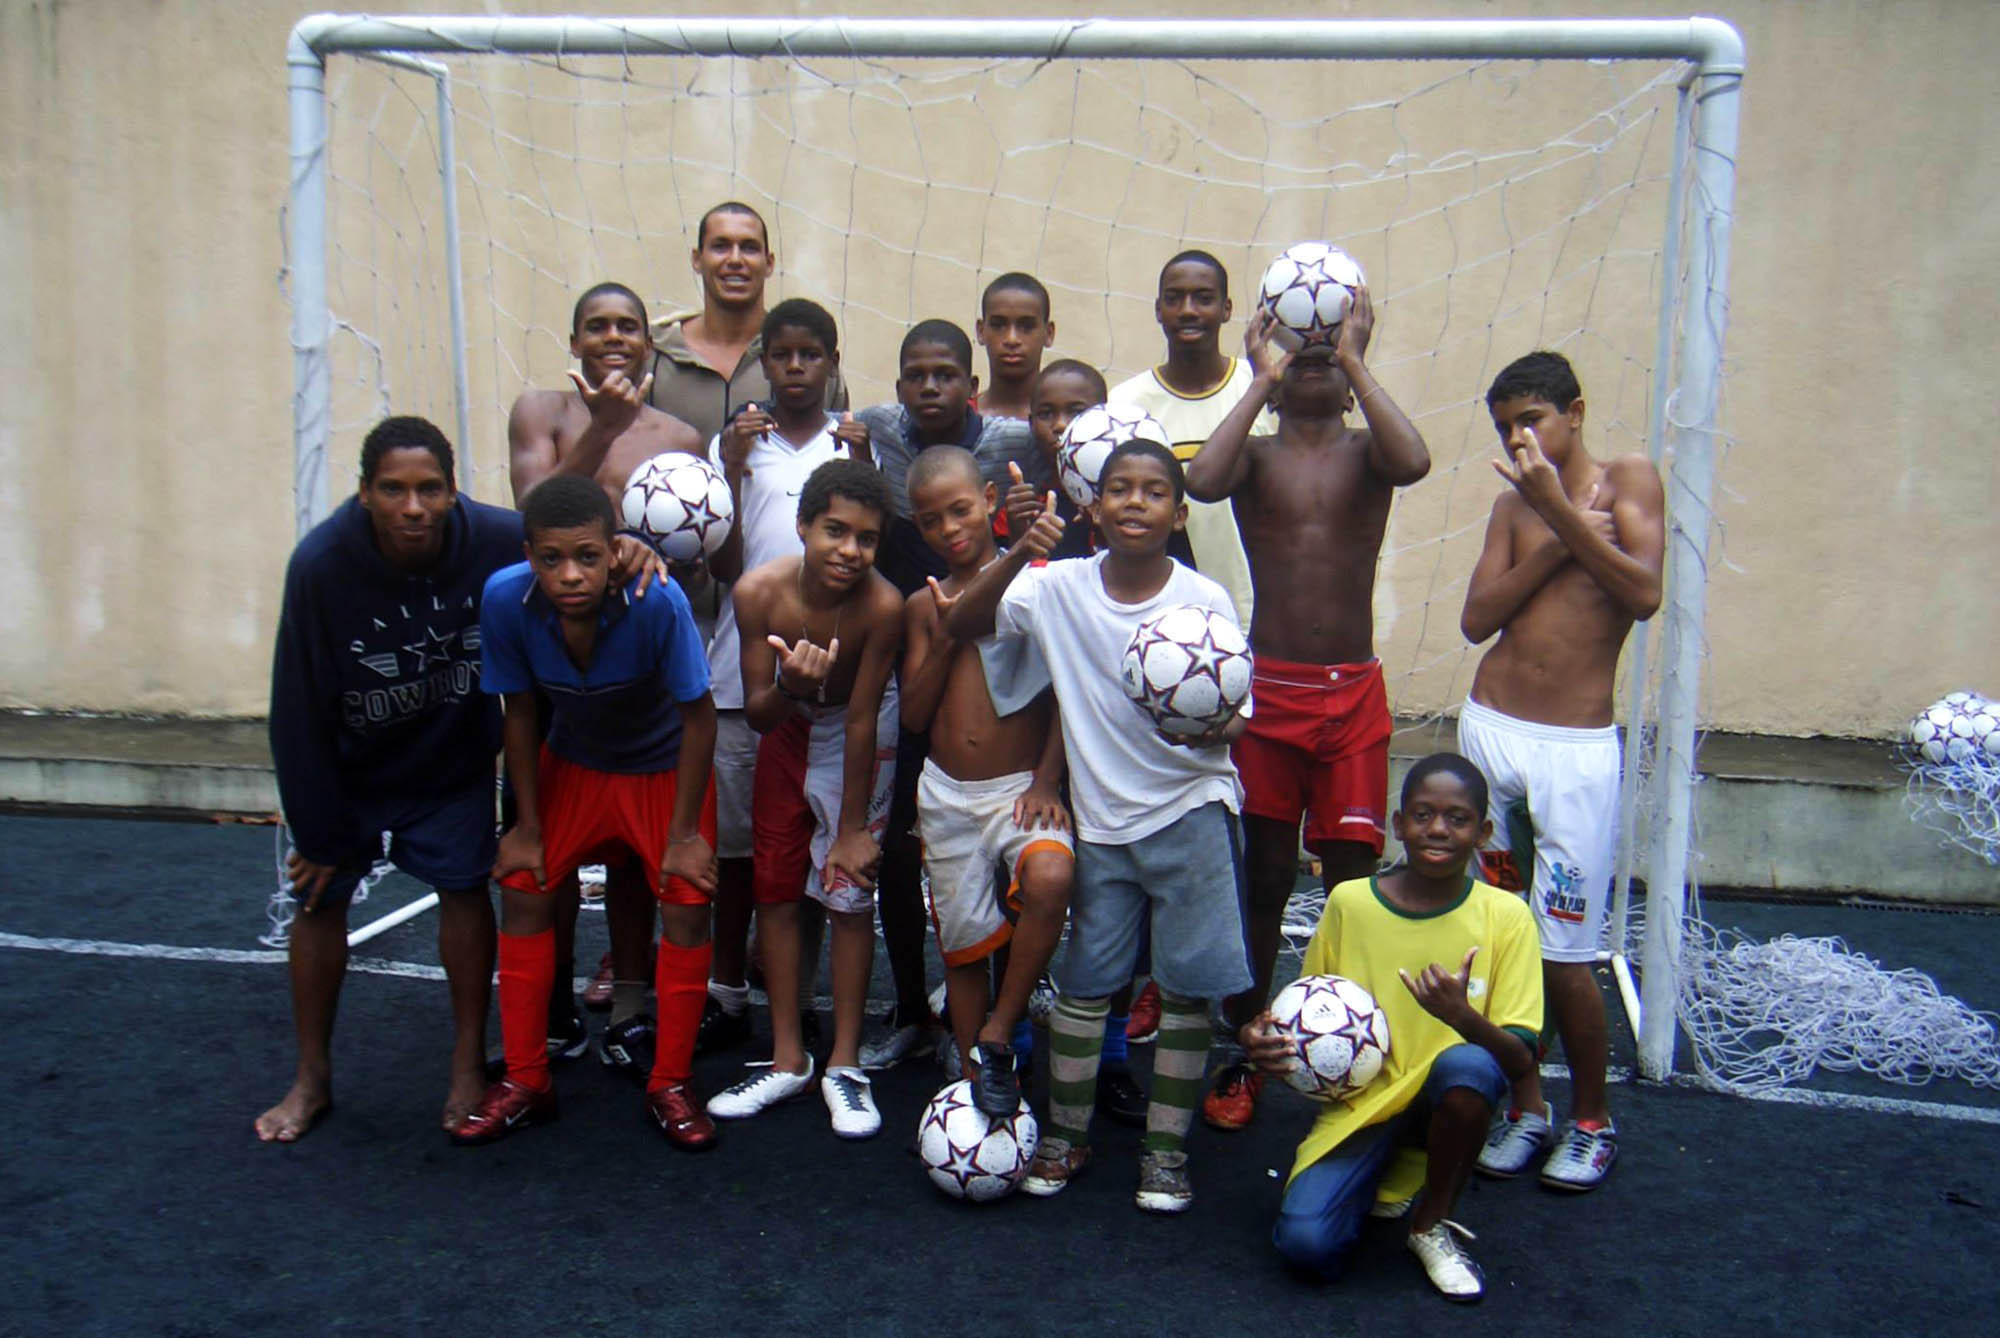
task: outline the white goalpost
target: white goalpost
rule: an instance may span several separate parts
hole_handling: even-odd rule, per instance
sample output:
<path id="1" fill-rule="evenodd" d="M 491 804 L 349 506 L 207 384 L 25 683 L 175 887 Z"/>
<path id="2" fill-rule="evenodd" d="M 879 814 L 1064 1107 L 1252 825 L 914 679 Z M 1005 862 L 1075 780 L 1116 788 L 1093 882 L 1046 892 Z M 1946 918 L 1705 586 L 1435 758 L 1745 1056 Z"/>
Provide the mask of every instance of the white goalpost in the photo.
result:
<path id="1" fill-rule="evenodd" d="M 1484 389 L 1500 366 L 1537 346 L 1564 350 L 1583 378 L 1594 450 L 1646 452 L 1661 465 L 1668 491 L 1667 583 L 1658 636 L 1635 630 L 1620 690 L 1628 763 L 1610 951 L 1638 1031 L 1641 1071 L 1657 1079 L 1673 1072 L 1685 891 L 1693 880 L 1695 748 L 1719 415 L 1743 43 L 1720 19 L 1511 21 L 624 19 L 324 15 L 302 19 L 288 42 L 291 174 L 285 221 L 294 369 L 295 520 L 301 533 L 331 511 L 365 429 L 386 412 L 421 413 L 455 429 L 465 490 L 504 498 L 504 415 L 524 387 L 562 383 L 571 300 L 597 280 L 625 281 L 664 314 L 695 297 L 684 268 L 696 218 L 712 203 L 741 198 L 765 213 L 779 261 L 773 294 L 811 296 L 834 311 L 855 405 L 887 397 L 895 343 L 914 320 L 941 315 L 969 324 L 983 284 L 1008 269 L 1033 271 L 1052 290 L 1059 354 L 1089 361 L 1115 380 L 1157 360 L 1153 275 L 1175 250 L 1201 246 L 1229 263 L 1240 319 L 1261 266 L 1284 245 L 1313 237 L 1338 242 L 1364 265 L 1382 322 L 1368 360 L 1431 442 L 1434 474 L 1397 501 L 1378 579 L 1377 632 L 1398 715 L 1440 718 L 1463 697 L 1475 656 L 1458 635 L 1457 614 L 1492 494 Z M 1625 969 L 1629 882 L 1649 888 L 1637 985 Z"/>

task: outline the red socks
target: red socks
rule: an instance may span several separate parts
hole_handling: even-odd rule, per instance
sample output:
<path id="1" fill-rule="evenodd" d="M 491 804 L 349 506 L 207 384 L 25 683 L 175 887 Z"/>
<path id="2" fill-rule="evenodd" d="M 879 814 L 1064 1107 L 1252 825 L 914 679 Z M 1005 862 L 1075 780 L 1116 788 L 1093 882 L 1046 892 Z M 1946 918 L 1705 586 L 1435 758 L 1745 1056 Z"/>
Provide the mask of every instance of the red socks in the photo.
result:
<path id="1" fill-rule="evenodd" d="M 658 1014 L 655 1041 L 655 1061 L 648 1084 L 648 1092 L 689 1081 L 698 1029 L 708 995 L 707 986 L 713 948 L 709 942 L 693 948 L 675 946 L 663 934 L 658 947 L 655 984 Z"/>
<path id="2" fill-rule="evenodd" d="M 540 1092 L 550 1086 L 547 1050 L 548 1004 L 555 977 L 555 933 L 552 928 L 533 935 L 498 934 L 498 1001 L 507 1077 L 517 1084 Z"/>

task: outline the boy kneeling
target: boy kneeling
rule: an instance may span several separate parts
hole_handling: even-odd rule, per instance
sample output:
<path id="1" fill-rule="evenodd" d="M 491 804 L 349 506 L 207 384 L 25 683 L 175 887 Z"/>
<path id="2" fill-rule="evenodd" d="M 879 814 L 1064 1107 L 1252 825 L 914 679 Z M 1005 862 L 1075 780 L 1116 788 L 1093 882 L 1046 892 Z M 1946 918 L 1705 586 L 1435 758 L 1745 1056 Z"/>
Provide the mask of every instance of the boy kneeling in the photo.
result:
<path id="1" fill-rule="evenodd" d="M 709 900 L 715 890 L 713 757 L 716 724 L 706 654 L 685 598 L 673 582 L 661 582 L 650 599 L 636 600 L 607 580 L 615 517 L 602 486 L 582 476 L 556 475 L 537 485 L 522 504 L 528 561 L 499 571 L 486 584 L 481 619 L 483 689 L 504 696 L 504 755 L 521 817 L 502 838 L 493 874 L 503 887 L 499 951 L 499 997 L 506 1076 L 493 1085 L 453 1138 L 462 1143 L 491 1142 L 518 1125 L 550 1121 L 558 1115 L 545 1044 L 555 963 L 552 889 L 583 863 L 630 858 L 638 863 L 661 905 L 663 932 L 656 959 L 657 1044 L 646 1096 L 652 1117 L 669 1140 L 688 1151 L 712 1146 L 716 1134 L 688 1080 L 710 965 Z M 535 688 L 547 694 L 552 712 L 546 741 L 538 745 Z"/>
<path id="2" fill-rule="evenodd" d="M 1354 1097 L 1323 1109 L 1298 1151 L 1274 1232 L 1274 1244 L 1290 1264 L 1329 1280 L 1341 1273 L 1365 1217 L 1411 1216 L 1407 1242 L 1440 1292 L 1453 1301 L 1476 1302 L 1484 1290 L 1480 1272 L 1457 1241 L 1472 1234 L 1446 1218 L 1473 1167 L 1494 1108 L 1532 1064 L 1543 1009 L 1539 945 L 1532 917 L 1520 899 L 1471 878 L 1466 867 L 1488 835 L 1486 782 L 1475 766 L 1456 754 L 1438 753 L 1417 762 L 1406 778 L 1392 828 L 1406 849 L 1406 863 L 1388 872 L 1334 887 L 1302 963 L 1305 975 L 1340 975 L 1368 989 L 1387 1015 L 1391 1045 L 1382 1072 Z M 1239 1038 L 1253 1061 L 1265 1074 L 1284 1075 L 1297 1060 L 1267 1011 L 1243 1026 Z"/>

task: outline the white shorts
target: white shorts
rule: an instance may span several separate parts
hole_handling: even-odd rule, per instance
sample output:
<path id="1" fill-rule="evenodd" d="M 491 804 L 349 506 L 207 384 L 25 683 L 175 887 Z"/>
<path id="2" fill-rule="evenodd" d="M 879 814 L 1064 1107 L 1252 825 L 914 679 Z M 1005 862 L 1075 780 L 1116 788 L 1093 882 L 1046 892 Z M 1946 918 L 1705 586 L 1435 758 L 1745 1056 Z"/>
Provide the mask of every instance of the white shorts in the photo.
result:
<path id="1" fill-rule="evenodd" d="M 1580 729 L 1522 721 L 1466 699 L 1458 722 L 1458 750 L 1479 768 L 1488 782 L 1494 834 L 1488 850 L 1510 853 L 1520 865 L 1507 824 L 1509 810 L 1524 803 L 1534 833 L 1533 874 L 1527 881 L 1545 961 L 1568 963 L 1592 962 L 1599 951 L 1607 917 L 1609 884 L 1613 873 L 1622 759 L 1616 727 Z"/>
<path id="2" fill-rule="evenodd" d="M 749 725 L 743 709 L 718 709 L 713 769 L 717 799 L 717 857 L 723 859 L 752 857 L 751 801 L 759 736 Z"/>
<path id="3" fill-rule="evenodd" d="M 801 710 L 761 738 L 753 786 L 754 898 L 760 904 L 795 901 L 803 894 L 839 913 L 873 913 L 874 892 L 827 871 L 827 859 L 837 834 L 842 805 L 845 762 L 846 707 Z M 893 787 L 899 720 L 898 697 L 893 683 L 886 686 L 877 719 L 876 760 L 865 816 L 866 829 L 879 844 L 885 832 Z"/>
<path id="4" fill-rule="evenodd" d="M 1021 866 L 1027 856 L 1041 850 L 1056 850 L 1073 857 L 1073 840 L 1068 831 L 1045 828 L 1023 829 L 1013 822 L 1014 801 L 1032 785 L 1032 771 L 977 781 L 959 781 L 927 758 L 918 781 L 917 804 L 933 923 L 944 964 L 955 967 L 984 959 L 1009 940 L 1017 908 Z M 1011 877 L 1004 898 L 996 895 L 994 868 L 1003 862 Z"/>

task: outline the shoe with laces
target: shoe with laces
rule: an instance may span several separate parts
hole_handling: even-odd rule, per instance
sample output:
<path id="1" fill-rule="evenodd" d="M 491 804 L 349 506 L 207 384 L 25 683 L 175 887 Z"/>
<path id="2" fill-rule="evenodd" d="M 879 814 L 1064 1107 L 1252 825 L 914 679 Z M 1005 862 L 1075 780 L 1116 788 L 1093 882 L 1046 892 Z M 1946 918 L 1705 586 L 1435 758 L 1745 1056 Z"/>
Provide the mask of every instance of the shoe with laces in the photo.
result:
<path id="1" fill-rule="evenodd" d="M 1049 1197 L 1059 1193 L 1091 1164 L 1091 1150 L 1088 1145 L 1074 1144 L 1059 1136 L 1045 1135 L 1041 1139 L 1029 1168 L 1020 1185 L 1022 1192 L 1038 1197 Z"/>
<path id="2" fill-rule="evenodd" d="M 1203 1101 L 1202 1112 L 1205 1122 L 1214 1128 L 1233 1131 L 1243 1129 L 1251 1122 L 1264 1079 L 1248 1064 L 1241 1061 L 1224 1066 L 1218 1073 L 1211 1089 Z"/>
<path id="3" fill-rule="evenodd" d="M 1489 1128 L 1485 1143 L 1476 1161 L 1476 1169 L 1484 1175 L 1499 1179 L 1513 1178 L 1525 1170 L 1536 1154 L 1550 1142 L 1553 1110 L 1546 1102 L 1542 1113 L 1511 1110 L 1500 1111 Z"/>
<path id="4" fill-rule="evenodd" d="M 752 1033 L 752 1020 L 747 1006 L 741 1013 L 731 1014 L 711 995 L 705 1002 L 696 1037 L 695 1055 L 699 1057 L 736 1047 L 748 1040 Z"/>
<path id="5" fill-rule="evenodd" d="M 1148 1151 L 1141 1154 L 1139 1183 L 1135 1197 L 1136 1206 L 1145 1211 L 1160 1213 L 1180 1213 L 1191 1207 L 1194 1198 L 1187 1168 L 1187 1156 L 1185 1152 Z"/>
<path id="6" fill-rule="evenodd" d="M 489 1086 L 477 1105 L 449 1134 L 454 1143 L 467 1146 L 493 1142 L 517 1128 L 553 1122 L 560 1118 L 554 1086 L 537 1091 L 504 1078 Z"/>
<path id="7" fill-rule="evenodd" d="M 830 1114 L 833 1131 L 842 1138 L 858 1139 L 871 1137 L 880 1132 L 882 1121 L 872 1095 L 872 1082 L 861 1069 L 850 1067 L 829 1067 L 821 1081 L 820 1089 Z"/>
<path id="8" fill-rule="evenodd" d="M 715 1125 L 704 1109 L 691 1084 L 681 1082 L 646 1093 L 647 1106 L 651 1118 L 670 1143 L 684 1151 L 702 1151 L 713 1147 L 718 1140 Z"/>
<path id="9" fill-rule="evenodd" d="M 767 1066 L 757 1068 L 740 1081 L 718 1093 L 707 1102 L 707 1112 L 717 1119 L 739 1119 L 751 1117 L 776 1104 L 803 1096 L 811 1087 L 815 1074 L 813 1057 L 808 1052 L 804 1072 L 795 1074 Z"/>
<path id="10" fill-rule="evenodd" d="M 1097 1079 L 1095 1098 L 1096 1108 L 1113 1122 L 1130 1127 L 1144 1128 L 1146 1122 L 1149 1099 L 1126 1066 L 1120 1064 L 1101 1066 Z"/>
<path id="11" fill-rule="evenodd" d="M 609 1026 L 600 1038 L 599 1051 L 602 1064 L 626 1077 L 643 1082 L 650 1076 L 654 1058 L 656 1039 L 656 1021 L 650 1014 L 640 1013 Z"/>
<path id="12" fill-rule="evenodd" d="M 582 996 L 582 1005 L 585 1009 L 596 1012 L 608 1011 L 612 1005 L 615 973 L 611 953 L 607 951 L 602 957 L 595 973 L 584 989 Z"/>
<path id="13" fill-rule="evenodd" d="M 1127 1026 L 1127 1044 L 1141 1044 L 1156 1041 L 1162 1013 L 1159 989 L 1156 982 L 1149 980 L 1134 999 L 1129 1012 Z"/>
<path id="14" fill-rule="evenodd" d="M 1433 1286 L 1448 1300 L 1463 1303 L 1477 1302 L 1483 1296 L 1483 1275 L 1479 1266 L 1465 1253 L 1459 1238 L 1469 1241 L 1475 1239 L 1472 1232 L 1452 1221 L 1442 1220 L 1425 1232 L 1411 1232 L 1407 1238 L 1409 1249 L 1417 1256 Z"/>
<path id="15" fill-rule="evenodd" d="M 1021 1093 L 1014 1048 L 1009 1045 L 982 1043 L 972 1049 L 974 1103 L 983 1113 L 994 1119 L 1005 1119 L 1014 1115 L 1020 1107 Z"/>
<path id="16" fill-rule="evenodd" d="M 582 1056 L 589 1049 L 589 1033 L 587 1023 L 580 1011 L 572 1006 L 566 1018 L 551 1017 L 546 1043 L 548 1056 L 552 1062 L 572 1061 Z"/>
<path id="17" fill-rule="evenodd" d="M 933 1054 L 945 1033 L 941 1023 L 934 1015 L 908 1024 L 903 1023 L 899 1015 L 892 1012 L 885 1030 L 872 1041 L 862 1046 L 859 1055 L 860 1067 L 865 1070 L 878 1070 L 891 1068 L 907 1060 L 927 1057 Z"/>
<path id="18" fill-rule="evenodd" d="M 1608 1122 L 1600 1129 L 1585 1129 L 1572 1120 L 1565 1127 L 1541 1172 L 1541 1183 L 1549 1188 L 1570 1192 L 1583 1192 L 1594 1188 L 1602 1182 L 1614 1162 L 1617 1152 L 1616 1129 Z"/>

